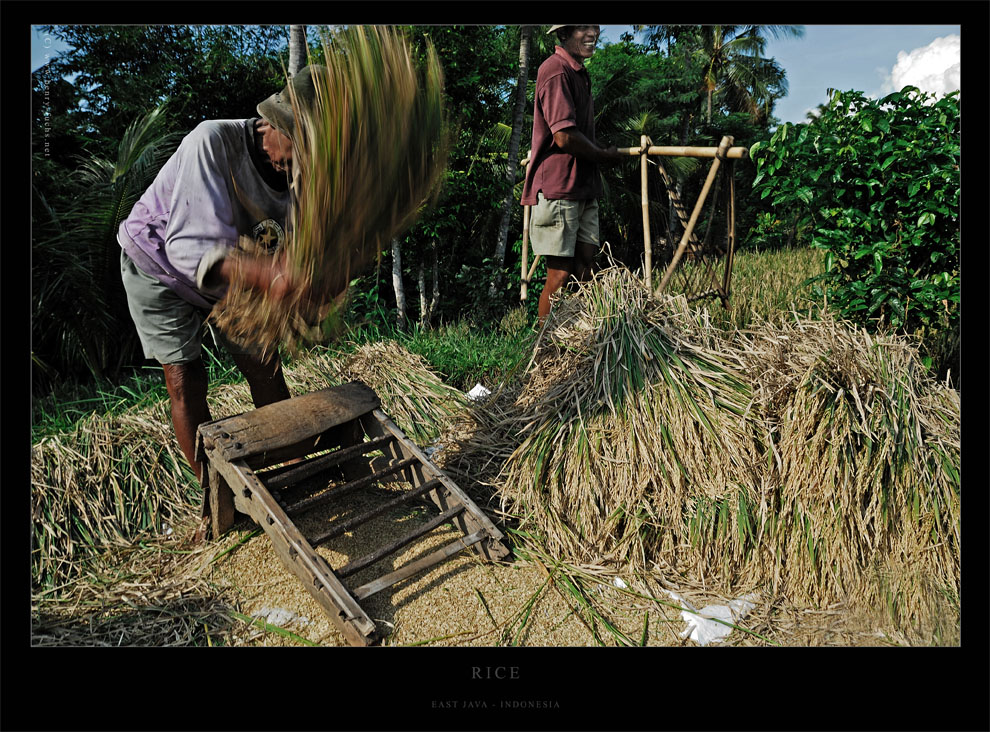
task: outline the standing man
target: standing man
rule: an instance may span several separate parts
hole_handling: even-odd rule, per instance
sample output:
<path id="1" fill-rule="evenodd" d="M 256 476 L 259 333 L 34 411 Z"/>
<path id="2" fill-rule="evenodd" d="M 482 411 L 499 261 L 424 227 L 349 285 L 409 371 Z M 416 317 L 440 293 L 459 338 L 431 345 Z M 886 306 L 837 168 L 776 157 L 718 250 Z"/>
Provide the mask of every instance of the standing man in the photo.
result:
<path id="1" fill-rule="evenodd" d="M 187 135 L 118 229 L 118 241 L 122 247 L 121 268 L 129 309 L 147 358 L 157 360 L 163 366 L 174 428 L 181 450 L 200 481 L 203 467 L 195 458 L 195 437 L 199 425 L 211 419 L 207 401 L 208 376 L 200 353 L 206 320 L 213 305 L 222 297 L 236 270 L 251 288 L 278 300 L 287 297 L 295 287 L 283 258 L 235 252 L 240 236 L 249 236 L 271 254 L 283 244 L 291 205 L 292 140 L 297 129 L 287 88 L 258 104 L 260 118 L 204 121 Z M 278 352 L 264 355 L 260 349 L 238 346 L 215 333 L 249 383 L 255 407 L 289 398 Z M 311 66 L 300 70 L 289 83 L 302 104 L 312 104 L 315 94 L 312 76 L 324 68 Z"/>
<path id="2" fill-rule="evenodd" d="M 598 199 L 602 191 L 598 164 L 614 164 L 623 158 L 614 146 L 603 147 L 596 140 L 590 78 L 583 61 L 593 55 L 600 32 L 599 25 L 552 25 L 549 32 L 556 32 L 559 43 L 554 52 L 539 68 L 536 82 L 530 163 L 520 203 L 532 206 L 530 233 L 534 253 L 547 257 L 547 276 L 537 309 L 541 323 L 550 311 L 551 297 L 573 275 L 579 281 L 588 279 L 599 245 Z"/>

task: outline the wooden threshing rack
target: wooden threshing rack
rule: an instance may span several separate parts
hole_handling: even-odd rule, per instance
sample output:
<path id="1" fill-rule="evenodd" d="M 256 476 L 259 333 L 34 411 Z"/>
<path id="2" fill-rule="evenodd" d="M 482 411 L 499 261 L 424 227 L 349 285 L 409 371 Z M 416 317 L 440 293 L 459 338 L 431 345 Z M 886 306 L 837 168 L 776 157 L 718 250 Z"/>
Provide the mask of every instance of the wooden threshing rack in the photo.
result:
<path id="1" fill-rule="evenodd" d="M 197 437 L 197 459 L 203 462 L 203 516 L 207 532 L 216 538 L 233 526 L 238 512 L 249 516 L 266 532 L 283 564 L 298 577 L 351 645 L 368 646 L 380 639 L 378 628 L 360 605 L 364 599 L 454 557 L 468 546 L 488 561 L 505 560 L 511 555 L 502 534 L 472 500 L 419 449 L 381 410 L 377 394 L 359 381 L 295 397 L 242 414 L 200 425 Z M 316 548 L 417 499 L 429 499 L 440 513 L 401 537 L 391 537 L 371 553 L 333 568 Z M 347 579 L 419 540 L 441 526 L 453 523 L 462 537 L 419 559 L 355 587 Z M 384 482 L 404 482 L 410 485 L 369 510 L 325 521 L 305 535 L 297 526 L 301 519 L 329 506 L 347 508 L 346 496 Z"/>

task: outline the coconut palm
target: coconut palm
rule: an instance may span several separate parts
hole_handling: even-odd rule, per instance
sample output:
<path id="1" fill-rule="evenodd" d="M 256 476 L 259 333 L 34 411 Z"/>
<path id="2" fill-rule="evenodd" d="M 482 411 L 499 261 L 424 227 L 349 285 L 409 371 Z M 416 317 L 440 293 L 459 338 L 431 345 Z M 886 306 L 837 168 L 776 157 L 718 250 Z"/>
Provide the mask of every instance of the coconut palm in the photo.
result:
<path id="1" fill-rule="evenodd" d="M 289 57 L 288 76 L 294 76 L 306 63 L 308 50 L 306 36 L 306 25 L 289 25 Z"/>
<path id="2" fill-rule="evenodd" d="M 707 101 L 706 121 L 711 122 L 713 98 L 717 95 L 725 99 L 732 109 L 749 112 L 754 118 L 768 115 L 774 100 L 786 93 L 786 82 L 783 71 L 775 61 L 763 57 L 767 38 L 784 36 L 801 37 L 805 33 L 802 26 L 773 25 L 759 26 L 712 25 L 700 27 L 701 46 L 698 50 L 704 64 L 703 88 Z"/>

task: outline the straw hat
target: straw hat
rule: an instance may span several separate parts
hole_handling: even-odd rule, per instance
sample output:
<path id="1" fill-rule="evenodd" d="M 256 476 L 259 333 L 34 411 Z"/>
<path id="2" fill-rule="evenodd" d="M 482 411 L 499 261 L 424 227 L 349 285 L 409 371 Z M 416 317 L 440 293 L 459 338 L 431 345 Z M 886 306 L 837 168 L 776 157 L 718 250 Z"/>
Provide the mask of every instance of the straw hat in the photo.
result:
<path id="1" fill-rule="evenodd" d="M 316 93 L 313 74 L 327 74 L 326 67 L 318 65 L 311 65 L 302 68 L 294 75 L 282 91 L 272 95 L 257 105 L 257 110 L 261 117 L 281 132 L 292 138 L 295 131 L 295 118 L 293 113 L 290 92 L 291 87 L 300 103 L 307 108 L 312 107 Z"/>

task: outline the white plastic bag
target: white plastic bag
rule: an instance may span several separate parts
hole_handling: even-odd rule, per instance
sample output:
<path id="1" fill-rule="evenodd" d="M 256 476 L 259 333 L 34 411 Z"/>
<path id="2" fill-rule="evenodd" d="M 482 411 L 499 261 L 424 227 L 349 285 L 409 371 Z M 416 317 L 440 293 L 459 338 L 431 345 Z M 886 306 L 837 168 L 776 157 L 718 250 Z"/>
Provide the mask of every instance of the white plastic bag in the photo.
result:
<path id="1" fill-rule="evenodd" d="M 668 590 L 667 594 L 680 604 L 684 609 L 680 614 L 687 624 L 684 631 L 680 634 L 680 638 L 689 638 L 702 646 L 721 641 L 730 634 L 733 628 L 724 623 L 736 624 L 752 610 L 759 597 L 758 593 L 752 593 L 731 601 L 728 605 L 710 605 L 698 610 L 677 593 Z"/>

